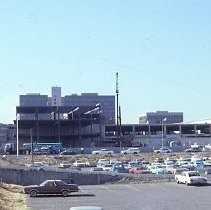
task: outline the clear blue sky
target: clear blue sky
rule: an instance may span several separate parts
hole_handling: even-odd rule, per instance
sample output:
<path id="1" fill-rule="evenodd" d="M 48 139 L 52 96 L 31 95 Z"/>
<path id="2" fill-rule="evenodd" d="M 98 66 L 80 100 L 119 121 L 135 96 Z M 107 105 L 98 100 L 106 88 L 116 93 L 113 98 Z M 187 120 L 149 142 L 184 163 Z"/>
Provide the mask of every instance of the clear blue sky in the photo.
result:
<path id="1" fill-rule="evenodd" d="M 1 72 L 0 93 L 0 123 L 12 123 L 15 117 L 15 107 L 19 102 L 19 94 L 38 93 L 50 95 L 52 86 L 62 86 L 62 96 L 84 92 L 97 92 L 104 95 L 115 94 L 115 73 L 119 71 L 119 79 L 120 103 L 122 110 L 122 123 L 138 123 L 138 117 L 147 112 L 160 110 L 184 112 L 184 120 L 187 121 L 211 118 L 211 81 L 211 0 L 205 0 L 73 0 L 0 0 L 0 68 Z"/>

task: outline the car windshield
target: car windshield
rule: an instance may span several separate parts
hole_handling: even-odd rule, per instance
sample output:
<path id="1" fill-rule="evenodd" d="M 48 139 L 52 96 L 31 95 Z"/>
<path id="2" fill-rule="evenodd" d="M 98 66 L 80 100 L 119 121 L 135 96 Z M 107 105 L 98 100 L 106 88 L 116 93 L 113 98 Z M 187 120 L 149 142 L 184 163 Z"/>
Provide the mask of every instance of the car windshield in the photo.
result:
<path id="1" fill-rule="evenodd" d="M 45 181 L 44 182 L 39 185 L 42 186 L 50 185 L 48 184 L 52 182 L 47 180 Z"/>
<path id="2" fill-rule="evenodd" d="M 200 174 L 196 172 L 191 172 L 193 173 L 189 173 L 189 177 L 196 176 L 200 176 Z"/>

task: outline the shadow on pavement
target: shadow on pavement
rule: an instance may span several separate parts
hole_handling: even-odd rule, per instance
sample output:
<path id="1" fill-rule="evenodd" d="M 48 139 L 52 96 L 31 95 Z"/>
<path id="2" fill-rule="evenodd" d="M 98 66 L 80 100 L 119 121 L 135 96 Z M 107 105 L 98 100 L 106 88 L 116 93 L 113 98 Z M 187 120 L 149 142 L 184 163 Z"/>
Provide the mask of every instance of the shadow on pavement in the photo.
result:
<path id="1" fill-rule="evenodd" d="M 93 194 L 85 193 L 83 194 L 71 194 L 65 197 L 92 197 L 96 196 Z M 46 194 L 48 195 L 44 194 L 46 195 L 39 195 L 36 197 L 34 198 L 38 198 L 51 197 L 64 197 L 62 195 L 56 194 Z"/>

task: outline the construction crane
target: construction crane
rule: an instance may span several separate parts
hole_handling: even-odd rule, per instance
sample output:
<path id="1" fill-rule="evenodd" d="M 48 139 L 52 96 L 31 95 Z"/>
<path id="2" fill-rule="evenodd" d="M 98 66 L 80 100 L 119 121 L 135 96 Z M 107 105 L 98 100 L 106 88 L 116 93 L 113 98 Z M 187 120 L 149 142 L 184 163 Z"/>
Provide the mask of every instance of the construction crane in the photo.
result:
<path id="1" fill-rule="evenodd" d="M 118 72 L 116 72 L 116 124 L 118 129 L 119 121 L 119 97 L 118 99 L 119 95 L 119 91 L 118 78 Z"/>

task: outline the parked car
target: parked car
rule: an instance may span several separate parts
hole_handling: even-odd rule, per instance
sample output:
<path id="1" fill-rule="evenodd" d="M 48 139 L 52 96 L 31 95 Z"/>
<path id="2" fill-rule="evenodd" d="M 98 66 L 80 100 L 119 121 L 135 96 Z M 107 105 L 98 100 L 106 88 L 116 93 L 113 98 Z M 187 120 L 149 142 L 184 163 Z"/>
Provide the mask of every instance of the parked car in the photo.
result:
<path id="1" fill-rule="evenodd" d="M 85 160 L 76 160 L 73 164 L 74 167 L 84 167 L 89 166 L 89 162 L 87 160 L 83 161 Z"/>
<path id="2" fill-rule="evenodd" d="M 91 169 L 90 167 L 90 172 L 95 172 L 104 171 L 103 168 L 99 167 L 92 167 Z"/>
<path id="3" fill-rule="evenodd" d="M 111 170 L 112 166 L 112 164 L 106 164 L 101 166 L 103 170 L 103 171 L 107 171 L 107 172 Z"/>
<path id="4" fill-rule="evenodd" d="M 41 162 L 35 162 L 30 164 L 26 163 L 25 166 L 25 170 L 30 171 L 28 170 L 32 170 L 43 171 L 43 172 L 47 170 L 45 169 L 49 166 L 45 164 L 44 164 Z"/>
<path id="5" fill-rule="evenodd" d="M 205 168 L 204 172 L 207 176 L 207 174 L 211 174 L 211 168 Z"/>
<path id="6" fill-rule="evenodd" d="M 28 194 L 32 197 L 36 197 L 37 195 L 44 194 L 60 194 L 64 196 L 64 197 L 68 196 L 69 193 L 74 192 L 78 192 L 79 190 L 78 185 L 74 184 L 68 184 L 60 180 L 47 180 L 45 181 L 39 185 L 33 185 L 25 186 L 23 190 L 24 190 L 24 193 Z"/>
<path id="7" fill-rule="evenodd" d="M 107 149 L 99 149 L 101 150 L 96 150 L 92 151 L 92 154 L 97 155 L 107 155 L 105 154 L 109 155 L 114 154 L 114 151 Z"/>
<path id="8" fill-rule="evenodd" d="M 125 164 L 119 163 L 115 164 L 114 164 L 111 169 L 110 172 L 119 173 L 128 173 L 129 172 L 128 169 L 125 168 L 124 165 Z"/>
<path id="9" fill-rule="evenodd" d="M 99 159 L 97 163 L 97 167 L 100 167 L 106 164 L 109 164 L 109 160 L 105 159 Z"/>
<path id="10" fill-rule="evenodd" d="M 31 152 L 35 155 L 49 155 L 50 153 L 50 149 L 47 147 L 43 147 L 39 148 L 36 148 Z"/>
<path id="11" fill-rule="evenodd" d="M 128 165 L 128 168 L 139 167 L 137 166 L 142 166 L 142 161 L 136 161 L 138 160 L 134 161 L 129 161 L 127 165 Z"/>
<path id="12" fill-rule="evenodd" d="M 204 164 L 202 160 L 196 160 L 190 163 L 192 164 L 190 164 L 193 168 L 198 169 L 196 170 L 203 169 L 204 168 Z"/>
<path id="13" fill-rule="evenodd" d="M 160 165 L 155 165 L 153 166 L 152 166 L 150 170 L 152 172 L 150 173 L 157 174 L 164 174 L 166 172 L 165 168 L 164 168 Z"/>
<path id="14" fill-rule="evenodd" d="M 129 173 L 135 174 L 139 175 L 137 174 L 149 174 L 152 172 L 150 170 L 143 166 L 137 166 L 139 167 L 134 167 L 129 169 Z"/>
<path id="15" fill-rule="evenodd" d="M 123 150 L 122 149 L 121 154 L 136 154 L 140 153 L 140 152 L 139 148 L 128 148 L 127 150 Z"/>
<path id="16" fill-rule="evenodd" d="M 71 167 L 71 163 L 68 161 L 64 161 L 60 163 L 59 167 L 63 168 L 67 168 Z"/>
<path id="17" fill-rule="evenodd" d="M 175 179 L 178 184 L 181 183 L 183 183 L 187 185 L 187 186 L 190 185 L 203 184 L 207 184 L 207 179 L 206 177 L 202 177 L 198 172 L 194 171 L 184 171 L 180 174 L 176 174 L 175 177 Z"/>
<path id="18" fill-rule="evenodd" d="M 76 151 L 72 149 L 68 149 L 63 151 L 59 154 L 62 155 L 75 155 L 76 153 Z"/>
<path id="19" fill-rule="evenodd" d="M 184 150 L 186 151 L 184 152 L 201 152 L 203 150 L 199 147 L 192 147 Z"/>
<path id="20" fill-rule="evenodd" d="M 161 147 L 160 149 L 156 150 L 153 151 L 156 153 L 170 153 L 173 151 L 167 147 Z"/>

